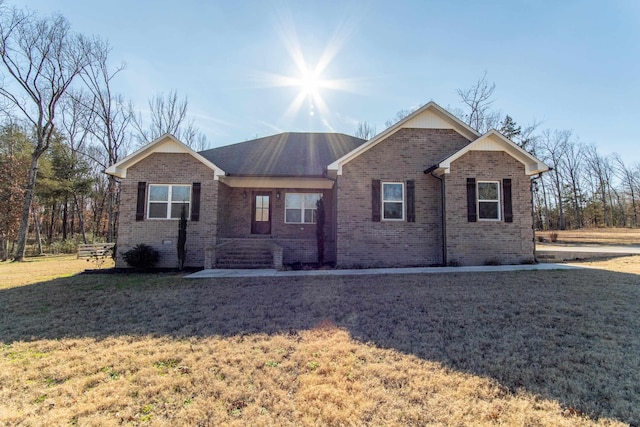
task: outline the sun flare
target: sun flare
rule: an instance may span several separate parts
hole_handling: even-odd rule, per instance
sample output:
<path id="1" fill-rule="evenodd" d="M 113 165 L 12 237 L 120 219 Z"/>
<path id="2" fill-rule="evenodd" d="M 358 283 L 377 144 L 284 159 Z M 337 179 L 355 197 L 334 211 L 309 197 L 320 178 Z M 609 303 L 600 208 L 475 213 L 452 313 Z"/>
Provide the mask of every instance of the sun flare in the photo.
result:
<path id="1" fill-rule="evenodd" d="M 348 38 L 354 25 L 353 19 L 345 18 L 343 23 L 337 29 L 320 54 L 312 53 L 314 49 L 306 50 L 298 35 L 293 18 L 286 10 L 276 15 L 276 25 L 285 49 L 291 61 L 287 74 L 260 72 L 256 73 L 260 82 L 268 87 L 288 87 L 298 91 L 282 116 L 288 120 L 295 118 L 302 112 L 306 110 L 309 116 L 316 116 L 325 128 L 334 131 L 330 123 L 335 118 L 325 99 L 329 96 L 328 91 L 357 92 L 358 79 L 346 78 L 335 78 L 329 77 L 336 72 L 337 67 L 334 60 Z"/>
<path id="2" fill-rule="evenodd" d="M 325 82 L 321 77 L 316 71 L 311 71 L 307 70 L 302 72 L 302 75 L 300 79 L 298 79 L 298 84 L 302 91 L 304 93 L 309 96 L 319 96 L 319 89 L 324 86 Z"/>

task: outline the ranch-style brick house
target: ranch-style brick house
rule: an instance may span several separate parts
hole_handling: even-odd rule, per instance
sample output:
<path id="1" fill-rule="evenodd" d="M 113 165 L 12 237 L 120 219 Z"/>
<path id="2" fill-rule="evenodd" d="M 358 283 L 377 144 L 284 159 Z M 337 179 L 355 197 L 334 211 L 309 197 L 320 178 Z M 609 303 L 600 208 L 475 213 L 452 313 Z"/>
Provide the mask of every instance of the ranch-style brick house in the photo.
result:
<path id="1" fill-rule="evenodd" d="M 429 103 L 368 141 L 340 133 L 284 133 L 199 152 L 195 152 L 172 136 L 164 135 L 107 169 L 107 173 L 119 178 L 121 182 L 117 266 L 126 267 L 121 254 L 142 242 L 160 251 L 159 267 L 177 267 L 178 222 L 182 208 L 188 213 L 186 266 L 220 268 L 280 267 L 284 264 L 316 262 L 317 258 L 316 229 L 316 202 L 321 197 L 325 207 L 325 260 L 342 267 L 398 267 L 403 266 L 509 264 L 534 262 L 531 180 L 550 168 L 495 130 L 481 135 L 435 103 Z"/>

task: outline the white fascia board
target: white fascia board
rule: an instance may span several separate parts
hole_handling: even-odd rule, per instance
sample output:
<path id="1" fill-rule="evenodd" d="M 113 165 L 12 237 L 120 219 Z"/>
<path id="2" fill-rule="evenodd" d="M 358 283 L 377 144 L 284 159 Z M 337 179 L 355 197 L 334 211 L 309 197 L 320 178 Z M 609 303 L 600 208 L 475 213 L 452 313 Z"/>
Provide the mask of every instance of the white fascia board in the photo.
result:
<path id="1" fill-rule="evenodd" d="M 206 166 L 214 171 L 214 179 L 217 180 L 219 176 L 224 176 L 225 172 L 214 164 L 170 134 L 165 134 L 113 165 L 106 169 L 105 173 L 121 178 L 126 178 L 128 168 L 136 164 L 152 154 L 157 153 L 182 153 L 191 155 Z"/>
<path id="2" fill-rule="evenodd" d="M 327 169 L 330 171 L 336 171 L 337 175 L 342 175 L 342 166 L 376 145 L 397 131 L 401 129 L 409 122 L 427 110 L 432 110 L 439 115 L 445 120 L 451 123 L 452 128 L 460 133 L 470 139 L 477 138 L 481 135 L 476 131 L 444 109 L 434 102 L 430 101 L 422 107 L 377 135 L 370 140 L 328 165 Z"/>

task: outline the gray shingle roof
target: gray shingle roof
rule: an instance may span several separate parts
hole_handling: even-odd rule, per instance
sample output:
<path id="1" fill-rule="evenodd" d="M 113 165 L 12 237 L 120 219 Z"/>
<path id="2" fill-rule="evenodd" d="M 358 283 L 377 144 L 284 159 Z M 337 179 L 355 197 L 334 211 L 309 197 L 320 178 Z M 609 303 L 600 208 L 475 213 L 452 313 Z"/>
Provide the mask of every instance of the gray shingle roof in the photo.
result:
<path id="1" fill-rule="evenodd" d="M 329 164 L 366 142 L 366 140 L 339 133 L 298 133 L 289 132 L 203 151 L 199 153 L 230 175 L 261 176 L 323 176 L 326 168 Z"/>

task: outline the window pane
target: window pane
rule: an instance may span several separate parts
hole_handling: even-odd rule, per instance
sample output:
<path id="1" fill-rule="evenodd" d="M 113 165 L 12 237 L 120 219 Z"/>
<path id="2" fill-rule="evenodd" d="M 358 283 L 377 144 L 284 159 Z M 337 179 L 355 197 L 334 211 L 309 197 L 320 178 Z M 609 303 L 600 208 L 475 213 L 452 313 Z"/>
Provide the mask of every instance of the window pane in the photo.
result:
<path id="1" fill-rule="evenodd" d="M 171 218 L 175 219 L 179 219 L 181 216 L 182 208 L 184 207 L 187 219 L 189 216 L 189 204 L 187 203 L 173 203 L 171 206 Z"/>
<path id="2" fill-rule="evenodd" d="M 263 207 L 263 196 L 256 196 L 256 209 L 259 209 Z"/>
<path id="3" fill-rule="evenodd" d="M 285 195 L 285 207 L 288 208 L 296 208 L 301 209 L 302 207 L 302 194 L 289 193 Z"/>
<path id="4" fill-rule="evenodd" d="M 402 211 L 403 203 L 389 202 L 384 202 L 384 219 L 402 219 L 403 215 L 402 216 Z"/>
<path id="5" fill-rule="evenodd" d="M 256 215 L 255 219 L 259 222 L 268 221 L 268 210 L 263 208 L 256 208 L 256 212 L 255 215 Z"/>
<path id="6" fill-rule="evenodd" d="M 499 206 L 498 202 L 479 202 L 479 219 L 498 219 L 498 206 Z"/>
<path id="7" fill-rule="evenodd" d="M 304 222 L 307 223 L 315 223 L 315 217 L 316 209 L 305 209 L 304 212 Z"/>
<path id="8" fill-rule="evenodd" d="M 172 186 L 172 193 L 171 197 L 172 201 L 190 201 L 190 194 L 191 190 L 190 186 Z"/>
<path id="9" fill-rule="evenodd" d="M 498 200 L 498 183 L 478 183 L 478 200 Z"/>
<path id="10" fill-rule="evenodd" d="M 168 201 L 168 186 L 156 185 L 149 185 L 149 201 Z"/>
<path id="11" fill-rule="evenodd" d="M 167 218 L 167 208 L 168 204 L 166 203 L 150 203 L 149 206 L 149 218 Z"/>
<path id="12" fill-rule="evenodd" d="M 285 214 L 285 221 L 288 223 L 300 223 L 301 221 L 301 210 L 299 209 L 286 209 Z"/>
<path id="13" fill-rule="evenodd" d="M 315 209 L 317 205 L 317 202 L 320 198 L 320 194 L 305 194 L 304 197 L 304 207 L 307 209 Z"/>
<path id="14" fill-rule="evenodd" d="M 403 196 L 402 192 L 403 188 L 403 185 L 399 183 L 397 184 L 387 184 L 383 183 L 383 201 L 403 201 Z"/>

